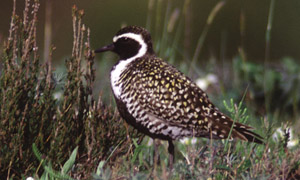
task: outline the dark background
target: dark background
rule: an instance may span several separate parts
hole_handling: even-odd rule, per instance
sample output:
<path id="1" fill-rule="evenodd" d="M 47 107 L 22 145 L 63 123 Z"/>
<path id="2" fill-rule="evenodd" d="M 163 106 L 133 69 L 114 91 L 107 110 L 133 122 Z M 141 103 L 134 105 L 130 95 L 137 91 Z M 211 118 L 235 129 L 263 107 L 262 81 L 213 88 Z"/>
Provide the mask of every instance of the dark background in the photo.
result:
<path id="1" fill-rule="evenodd" d="M 72 47 L 72 25 L 71 8 L 75 3 L 79 9 L 84 9 L 85 13 L 83 21 L 91 30 L 91 35 L 92 47 L 97 48 L 102 46 L 110 42 L 113 36 L 120 28 L 122 24 L 145 26 L 149 15 L 148 6 L 149 1 L 143 0 L 88 0 L 84 1 L 74 0 L 52 0 L 52 7 L 51 23 L 52 27 L 52 43 L 56 48 L 53 58 L 54 63 L 59 64 L 66 58 L 70 56 Z M 200 59 L 204 60 L 213 55 L 220 60 L 220 46 L 226 47 L 226 52 L 222 55 L 229 60 L 238 54 L 238 48 L 243 44 L 248 60 L 253 61 L 260 62 L 265 59 L 265 35 L 270 4 L 270 0 L 228 0 L 216 16 L 208 33 L 204 44 L 204 48 L 201 52 Z M 300 59 L 299 43 L 300 41 L 300 0 L 277 0 L 275 4 L 273 27 L 271 32 L 270 61 L 275 62 L 286 56 L 290 56 L 294 59 Z M 189 54 L 193 53 L 198 39 L 202 31 L 210 12 L 219 1 L 215 0 L 191 0 L 189 13 L 191 22 L 189 27 L 190 33 L 190 46 Z M 0 0 L 0 37 L 2 42 L 7 37 L 12 7 L 12 0 Z M 41 0 L 41 4 L 39 14 L 38 37 L 39 48 L 43 53 L 44 40 L 45 10 L 47 7 L 45 1 Z M 181 11 L 185 1 L 179 0 L 172 1 L 162 1 L 164 5 L 161 9 L 162 20 L 168 4 L 172 13 L 176 7 Z M 240 25 L 241 11 L 244 15 L 245 19 L 245 36 L 242 37 L 240 31 Z M 22 14 L 24 3 L 23 1 L 17 0 L 17 10 L 18 14 Z M 181 42 L 184 43 L 184 35 L 180 35 Z M 156 19 L 155 12 L 152 15 L 152 19 Z M 151 28 L 152 36 L 156 36 Z M 154 11 L 157 11 L 155 4 Z M 182 10 L 179 15 L 182 16 Z M 154 0 L 154 4 L 158 3 Z"/>

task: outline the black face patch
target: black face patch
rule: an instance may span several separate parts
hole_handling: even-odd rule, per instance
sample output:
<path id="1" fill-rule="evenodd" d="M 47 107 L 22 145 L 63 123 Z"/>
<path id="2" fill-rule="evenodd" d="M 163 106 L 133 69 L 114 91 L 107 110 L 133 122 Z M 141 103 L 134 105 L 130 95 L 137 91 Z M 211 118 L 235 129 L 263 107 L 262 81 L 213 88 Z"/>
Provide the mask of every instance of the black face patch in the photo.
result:
<path id="1" fill-rule="evenodd" d="M 119 38 L 114 44 L 115 48 L 114 50 L 120 57 L 120 59 L 127 59 L 136 55 L 139 51 L 141 47 L 141 45 L 136 41 L 130 38 L 126 37 L 121 37 L 123 38 Z"/>

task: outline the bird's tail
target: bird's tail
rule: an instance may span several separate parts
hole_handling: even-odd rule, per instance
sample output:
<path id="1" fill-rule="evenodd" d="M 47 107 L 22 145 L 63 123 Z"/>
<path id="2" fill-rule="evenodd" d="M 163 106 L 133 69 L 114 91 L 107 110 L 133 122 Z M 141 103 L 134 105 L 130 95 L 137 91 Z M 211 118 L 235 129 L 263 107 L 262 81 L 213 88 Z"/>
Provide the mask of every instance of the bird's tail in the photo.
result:
<path id="1" fill-rule="evenodd" d="M 263 144 L 263 138 L 259 135 L 256 133 L 252 132 L 253 128 L 249 126 L 245 125 L 241 123 L 233 122 L 229 117 L 225 116 L 227 118 L 222 119 L 213 122 L 211 128 L 212 135 L 216 138 L 226 139 L 230 135 L 231 140 L 233 138 L 235 138 L 240 139 L 245 141 L 254 142 L 259 144 Z"/>
<path id="2" fill-rule="evenodd" d="M 233 138 L 238 138 L 246 141 L 253 142 L 260 144 L 263 144 L 263 138 L 259 135 L 258 134 L 251 131 L 249 130 L 254 128 L 251 127 L 247 128 L 243 128 L 246 126 L 240 123 L 234 123 L 237 125 L 232 129 L 237 133 L 234 133 L 239 135 L 235 137 L 233 135 Z"/>

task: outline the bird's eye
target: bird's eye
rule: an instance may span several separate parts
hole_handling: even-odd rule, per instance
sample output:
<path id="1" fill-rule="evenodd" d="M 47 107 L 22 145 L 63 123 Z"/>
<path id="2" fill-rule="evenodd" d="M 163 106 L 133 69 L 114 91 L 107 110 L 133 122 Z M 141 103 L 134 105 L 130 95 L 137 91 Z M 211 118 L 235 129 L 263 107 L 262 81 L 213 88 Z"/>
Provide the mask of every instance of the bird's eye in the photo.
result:
<path id="1" fill-rule="evenodd" d="M 126 42 L 130 39 L 126 37 L 122 39 L 124 40 L 122 41 Z"/>

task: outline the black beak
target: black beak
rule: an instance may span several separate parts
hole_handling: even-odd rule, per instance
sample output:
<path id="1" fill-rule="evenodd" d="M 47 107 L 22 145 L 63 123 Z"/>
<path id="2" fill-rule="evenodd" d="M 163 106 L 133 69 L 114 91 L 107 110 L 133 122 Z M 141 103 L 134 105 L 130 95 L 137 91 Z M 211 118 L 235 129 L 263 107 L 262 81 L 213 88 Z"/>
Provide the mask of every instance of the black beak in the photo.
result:
<path id="1" fill-rule="evenodd" d="M 110 44 L 110 45 L 105 46 L 101 48 L 97 49 L 93 52 L 98 53 L 99 53 L 107 51 L 114 51 L 114 47 L 115 49 L 114 44 Z"/>

